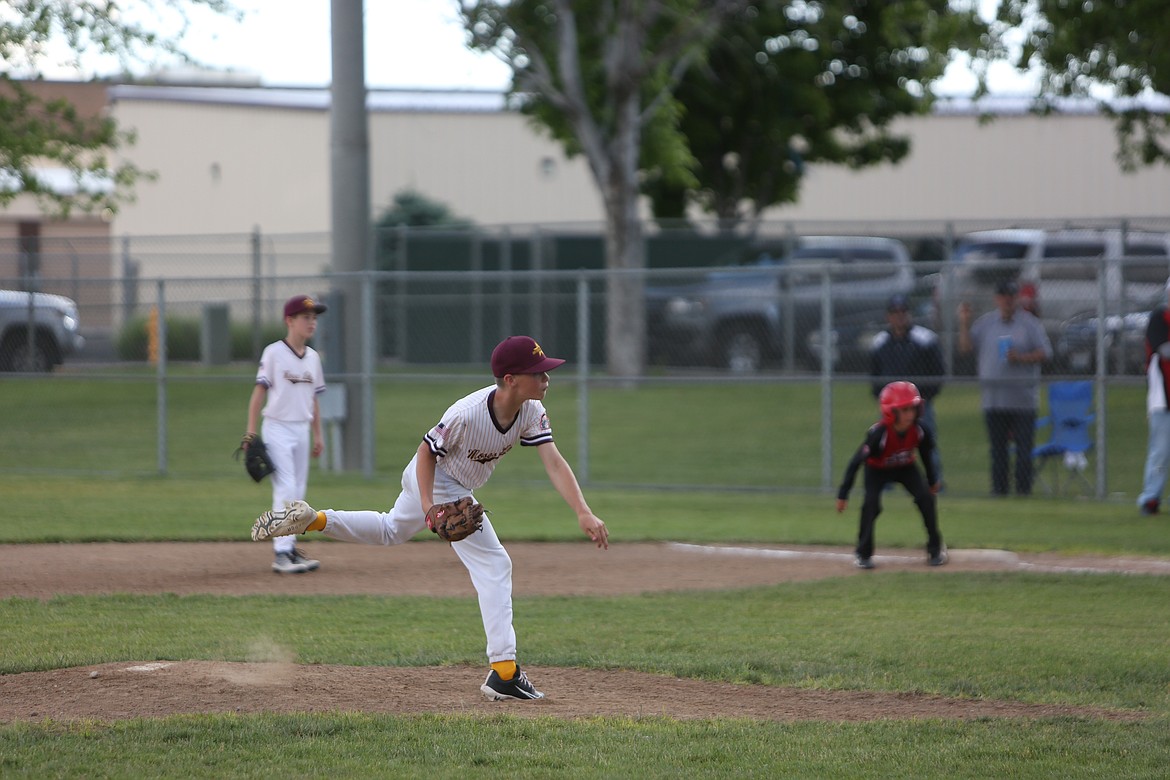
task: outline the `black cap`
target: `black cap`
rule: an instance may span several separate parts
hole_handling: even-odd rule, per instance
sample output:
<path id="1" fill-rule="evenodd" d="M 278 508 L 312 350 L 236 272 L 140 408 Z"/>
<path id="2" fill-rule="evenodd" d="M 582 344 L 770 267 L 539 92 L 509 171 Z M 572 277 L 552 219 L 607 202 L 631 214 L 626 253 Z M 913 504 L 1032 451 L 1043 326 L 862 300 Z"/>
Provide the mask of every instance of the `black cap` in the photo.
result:
<path id="1" fill-rule="evenodd" d="M 904 294 L 896 294 L 889 298 L 887 305 L 887 312 L 904 311 L 908 311 L 910 307 L 909 300 Z"/>
<path id="2" fill-rule="evenodd" d="M 1017 295 L 1019 291 L 1018 285 L 1015 280 L 1008 279 L 997 282 L 995 290 L 996 294 L 1003 295 Z"/>

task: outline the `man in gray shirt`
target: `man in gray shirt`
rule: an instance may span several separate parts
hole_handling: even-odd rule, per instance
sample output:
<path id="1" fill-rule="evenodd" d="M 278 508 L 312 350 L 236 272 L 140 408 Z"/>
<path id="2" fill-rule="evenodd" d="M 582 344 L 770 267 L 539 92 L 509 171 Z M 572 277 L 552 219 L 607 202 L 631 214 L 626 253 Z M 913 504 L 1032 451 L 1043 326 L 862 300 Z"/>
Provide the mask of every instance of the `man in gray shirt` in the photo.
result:
<path id="1" fill-rule="evenodd" d="M 972 323 L 971 307 L 966 301 L 959 306 L 959 351 L 965 354 L 975 350 L 981 391 L 981 401 L 990 444 L 992 495 L 1005 496 L 1009 491 L 1009 444 L 1014 441 L 1016 450 L 1015 477 L 1016 493 L 1024 497 L 1031 494 L 1033 479 L 1032 455 L 1042 363 L 1052 357 L 1052 346 L 1038 318 L 1017 307 L 1017 282 L 1006 280 L 996 285 L 996 309 L 981 316 Z"/>

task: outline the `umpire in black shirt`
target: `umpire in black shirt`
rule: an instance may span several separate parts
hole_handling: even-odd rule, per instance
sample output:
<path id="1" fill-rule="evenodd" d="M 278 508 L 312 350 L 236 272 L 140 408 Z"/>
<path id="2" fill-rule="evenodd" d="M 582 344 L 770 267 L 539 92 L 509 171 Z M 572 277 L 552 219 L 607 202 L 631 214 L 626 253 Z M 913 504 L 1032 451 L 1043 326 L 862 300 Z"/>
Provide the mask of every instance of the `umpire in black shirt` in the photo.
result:
<path id="1" fill-rule="evenodd" d="M 888 382 L 902 380 L 916 383 L 923 401 L 919 421 L 930 430 L 937 444 L 933 454 L 935 472 L 942 482 L 942 466 L 937 443 L 939 438 L 932 400 L 941 392 L 945 368 L 939 338 L 935 332 L 912 322 L 908 297 L 899 294 L 890 298 L 887 305 L 887 317 L 888 327 L 876 336 L 872 347 L 870 373 L 872 381 L 872 394 L 876 399 Z"/>

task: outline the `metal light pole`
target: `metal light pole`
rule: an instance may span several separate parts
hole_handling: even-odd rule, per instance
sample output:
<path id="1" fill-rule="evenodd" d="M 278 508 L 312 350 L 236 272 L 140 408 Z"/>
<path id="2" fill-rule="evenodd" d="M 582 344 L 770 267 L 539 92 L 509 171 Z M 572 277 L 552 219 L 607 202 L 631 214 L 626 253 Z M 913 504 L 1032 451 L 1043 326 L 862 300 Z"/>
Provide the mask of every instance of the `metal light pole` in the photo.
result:
<path id="1" fill-rule="evenodd" d="M 371 270 L 369 250 L 370 214 L 369 138 L 364 73 L 364 0 L 331 0 L 332 79 L 331 84 L 331 244 L 334 268 L 339 272 L 355 274 Z M 343 423 L 344 449 L 343 468 L 352 471 L 360 468 L 368 477 L 373 475 L 373 408 L 370 389 L 372 366 L 373 311 L 367 311 L 361 278 L 345 275 L 335 288 L 341 303 L 343 357 L 347 414 Z"/>

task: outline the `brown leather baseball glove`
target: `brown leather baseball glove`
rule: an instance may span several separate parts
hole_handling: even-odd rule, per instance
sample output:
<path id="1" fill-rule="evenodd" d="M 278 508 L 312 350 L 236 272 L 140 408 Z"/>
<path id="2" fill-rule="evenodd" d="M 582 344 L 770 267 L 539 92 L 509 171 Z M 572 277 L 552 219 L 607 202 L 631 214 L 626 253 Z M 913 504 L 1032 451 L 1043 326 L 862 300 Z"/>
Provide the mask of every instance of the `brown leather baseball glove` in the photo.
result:
<path id="1" fill-rule="evenodd" d="M 460 541 L 480 529 L 483 521 L 484 510 L 481 504 L 475 503 L 469 495 L 456 501 L 436 504 L 429 509 L 426 515 L 426 525 L 442 539 L 448 542 Z"/>

